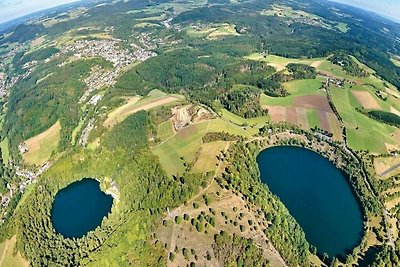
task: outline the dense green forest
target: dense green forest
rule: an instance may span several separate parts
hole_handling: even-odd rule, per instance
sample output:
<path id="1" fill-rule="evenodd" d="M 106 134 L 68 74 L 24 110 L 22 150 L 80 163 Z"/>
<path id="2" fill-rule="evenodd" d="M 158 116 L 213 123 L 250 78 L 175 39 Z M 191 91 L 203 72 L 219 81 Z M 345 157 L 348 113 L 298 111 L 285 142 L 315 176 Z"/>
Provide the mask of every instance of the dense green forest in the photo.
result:
<path id="1" fill-rule="evenodd" d="M 343 53 L 337 53 L 328 59 L 331 61 L 331 62 L 342 67 L 348 74 L 359 77 L 364 77 L 368 76 L 368 73 L 359 66 L 350 56 Z"/>
<path id="2" fill-rule="evenodd" d="M 146 96 L 155 88 L 169 94 L 185 95 L 186 101 L 179 104 L 204 104 L 209 112 L 236 131 L 257 140 L 268 134 L 286 131 L 303 136 L 307 142 L 295 139 L 279 140 L 278 145 L 308 146 L 312 140 L 332 145 L 332 150 L 343 162 L 340 168 L 349 174 L 347 179 L 363 208 L 364 219 L 382 215 L 382 206 L 379 191 L 386 186 L 385 182 L 373 180 L 363 159 L 364 152 L 342 149 L 348 144 L 332 140 L 333 134 L 323 130 L 307 131 L 282 123 L 242 127 L 222 115 L 226 110 L 245 119 L 267 116 L 269 112 L 259 104 L 265 95 L 283 103 L 289 94 L 284 83 L 295 80 L 314 79 L 318 76 L 316 68 L 303 64 L 290 63 L 281 68 L 271 66 L 266 59 L 271 55 L 303 59 L 326 57 L 353 77 L 367 77 L 368 73 L 358 64 L 357 60 L 374 70 L 379 77 L 400 89 L 400 68 L 390 60 L 390 55 L 400 55 L 398 37 L 400 33 L 399 25 L 352 8 L 320 1 L 262 0 L 246 1 L 210 0 L 200 8 L 190 1 L 148 0 L 130 0 L 99 5 L 95 3 L 79 3 L 88 8 L 83 15 L 45 27 L 40 23 L 21 24 L 0 37 L 0 52 L 13 42 L 19 42 L 24 46 L 7 65 L 7 71 L 20 78 L 3 101 L 5 114 L 1 137 L 9 142 L 11 164 L 4 164 L 0 148 L 0 195 L 6 192 L 8 183 L 19 184 L 21 177 L 16 175 L 16 166 L 26 167 L 17 148 L 20 143 L 45 131 L 59 121 L 61 125 L 61 137 L 53 166 L 30 185 L 24 195 L 16 189 L 0 231 L 0 241 L 16 234 L 18 250 L 34 266 L 127 266 L 164 266 L 172 257 L 165 253 L 166 247 L 155 240 L 155 230 L 167 212 L 183 204 L 215 179 L 219 186 L 234 193 L 250 205 L 254 205 L 269 225 L 262 231 L 289 266 L 310 266 L 309 253 L 316 254 L 316 249 L 307 243 L 304 232 L 279 199 L 260 180 L 256 159 L 260 144 L 227 131 L 215 132 L 215 127 L 195 140 L 203 146 L 218 141 L 229 142 L 229 150 L 213 157 L 222 162 L 215 173 L 192 173 L 191 169 L 203 150 L 196 151 L 194 162 L 184 162 L 185 172 L 178 175 L 167 175 L 153 149 L 153 144 L 160 145 L 155 133 L 164 129 L 157 128 L 173 116 L 170 106 L 135 113 L 108 131 L 101 123 L 114 108 L 126 103 L 129 97 Z M 98 178 L 101 182 L 112 180 L 118 185 L 119 197 L 114 200 L 111 214 L 103 220 L 102 225 L 82 238 L 69 239 L 56 232 L 51 221 L 52 201 L 58 190 L 84 177 Z M 74 36 L 104 34 L 118 39 L 118 47 L 134 53 L 134 43 L 158 55 L 142 61 L 135 61 L 116 76 L 115 84 L 92 93 L 102 96 L 98 106 L 81 103 L 80 98 L 89 89 L 85 81 L 95 65 L 111 71 L 114 64 L 102 58 L 71 60 L 71 53 L 59 53 L 63 49 L 54 47 L 58 40 L 72 42 Z M 266 266 L 270 263 L 261 256 L 263 252 L 252 240 L 222 231 L 213 238 L 214 255 L 225 266 Z M 271 10 L 274 4 L 289 6 L 319 16 L 323 23 L 303 23 L 284 16 L 265 16 L 265 10 Z M 400 254 L 398 240 L 395 249 L 382 245 L 372 266 L 398 265 Z M 371 119 L 400 128 L 400 116 L 385 111 L 356 109 Z M 234 34 L 223 34 L 216 38 L 195 35 L 204 29 L 214 31 L 226 23 L 233 28 Z M 89 136 L 87 148 L 75 145 L 90 117 L 95 125 Z M 169 138 L 186 138 L 176 132 L 173 123 L 167 123 Z M 47 41 L 39 48 L 32 48 L 30 41 L 42 36 Z M 140 41 L 147 38 L 158 43 L 149 49 Z M 348 29 L 345 33 L 333 26 L 344 23 Z M 29 72 L 23 66 L 33 61 L 38 61 Z M 133 27 L 144 22 L 152 22 L 157 26 Z M 252 53 L 260 56 L 260 60 L 250 60 Z M 169 27 L 162 26 L 167 18 L 171 18 Z M 63 39 L 68 31 L 72 40 Z M 376 235 L 380 242 L 385 232 Z M 350 257 L 360 255 L 353 251 Z M 185 156 L 177 155 L 183 162 Z"/>
<path id="3" fill-rule="evenodd" d="M 73 266 L 89 264 L 108 264 L 110 257 L 120 264 L 125 265 L 129 262 L 135 265 L 149 265 L 154 266 L 163 264 L 166 260 L 161 249 L 151 245 L 150 233 L 156 225 L 158 220 L 167 207 L 174 207 L 188 198 L 198 190 L 205 176 L 187 174 L 184 179 L 174 179 L 166 176 L 155 157 L 149 152 L 147 142 L 148 116 L 146 112 L 140 112 L 132 116 L 116 127 L 108 135 L 103 146 L 96 151 L 76 151 L 60 160 L 55 165 L 34 187 L 30 194 L 30 200 L 18 209 L 16 221 L 19 239 L 18 246 L 23 255 L 30 259 L 32 266 Z M 101 181 L 110 176 L 118 185 L 120 195 L 119 200 L 114 201 L 111 214 L 103 221 L 102 225 L 82 238 L 74 239 L 65 238 L 54 231 L 50 217 L 52 199 L 59 190 L 74 181 L 82 179 L 82 177 L 94 177 Z M 136 141 L 131 143 L 131 138 L 136 136 Z M 123 146 L 129 143 L 129 149 Z M 124 255 L 129 255 L 127 259 Z"/>
<path id="4" fill-rule="evenodd" d="M 259 149 L 256 145 L 252 144 L 245 145 L 241 142 L 231 148 L 226 156 L 225 160 L 232 163 L 225 169 L 222 179 L 219 180 L 220 185 L 233 190 L 243 195 L 246 200 L 257 205 L 264 213 L 265 218 L 271 222 L 271 225 L 266 229 L 265 233 L 269 238 L 274 246 L 281 254 L 288 264 L 292 266 L 298 265 L 306 267 L 309 263 L 308 256 L 309 246 L 305 238 L 304 232 L 277 197 L 270 192 L 266 185 L 261 182 L 256 161 L 256 156 Z"/>

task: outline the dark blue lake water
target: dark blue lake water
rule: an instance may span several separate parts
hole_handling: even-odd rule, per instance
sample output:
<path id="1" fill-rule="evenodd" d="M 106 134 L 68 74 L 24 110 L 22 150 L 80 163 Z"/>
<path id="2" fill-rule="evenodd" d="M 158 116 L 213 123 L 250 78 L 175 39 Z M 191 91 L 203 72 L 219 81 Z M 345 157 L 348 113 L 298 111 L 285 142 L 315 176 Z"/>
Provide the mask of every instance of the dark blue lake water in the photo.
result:
<path id="1" fill-rule="evenodd" d="M 261 152 L 257 159 L 261 175 L 261 179 L 270 189 L 274 194 L 278 196 L 305 232 L 307 241 L 316 247 L 321 254 L 325 252 L 330 256 L 346 256 L 346 250 L 351 249 L 359 243 L 363 229 L 362 212 L 353 192 L 343 173 L 333 164 L 321 155 L 304 148 L 285 146 L 268 148 Z"/>
<path id="2" fill-rule="evenodd" d="M 103 219 L 111 210 L 113 198 L 101 191 L 99 182 L 93 179 L 83 179 L 83 180 L 75 182 L 60 190 L 56 195 L 53 204 L 51 216 L 53 225 L 56 231 L 66 237 L 71 238 L 78 238 L 84 236 L 90 231 L 96 229 L 101 223 Z"/>

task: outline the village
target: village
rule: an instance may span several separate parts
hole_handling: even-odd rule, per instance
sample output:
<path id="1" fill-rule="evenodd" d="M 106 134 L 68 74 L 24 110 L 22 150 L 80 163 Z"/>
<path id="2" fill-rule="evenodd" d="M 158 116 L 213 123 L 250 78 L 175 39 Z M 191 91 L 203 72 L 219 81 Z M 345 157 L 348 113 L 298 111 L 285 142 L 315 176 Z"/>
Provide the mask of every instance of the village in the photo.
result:
<path id="1" fill-rule="evenodd" d="M 89 76 L 84 81 L 87 88 L 79 102 L 83 103 L 87 101 L 89 105 L 96 105 L 101 99 L 102 95 L 93 95 L 89 100 L 89 96 L 95 91 L 114 85 L 118 76 L 136 62 L 141 62 L 158 55 L 153 51 L 163 40 L 153 40 L 148 34 L 144 33 L 137 38 L 139 45 L 132 43 L 130 50 L 126 49 L 120 49 L 119 44 L 120 40 L 116 39 L 98 40 L 78 40 L 74 44 L 63 46 L 60 52 L 45 60 L 46 63 L 58 57 L 62 54 L 72 54 L 71 58 L 63 64 L 84 58 L 96 57 L 100 57 L 112 63 L 113 67 L 108 69 L 97 66 L 93 67 Z M 7 208 L 10 204 L 13 198 L 18 192 L 22 194 L 30 184 L 34 183 L 38 177 L 51 166 L 51 162 L 47 161 L 35 171 L 23 169 L 19 166 L 14 166 L 16 175 L 22 180 L 17 184 L 7 184 L 7 192 L 0 197 L 0 224 L 4 223 L 7 213 Z M 7 73 L 0 71 L 0 97 L 4 97 L 9 93 L 9 89 L 21 78 L 24 79 L 32 73 L 40 62 L 33 60 L 24 64 L 23 69 L 25 73 L 17 77 L 9 77 Z M 4 62 L 10 59 L 22 50 L 22 46 L 17 46 L 4 55 L 0 56 L 0 70 L 4 70 L 7 66 Z M 79 144 L 84 146 L 87 142 L 90 131 L 93 129 L 94 119 L 90 118 L 88 124 L 84 129 L 82 135 L 79 140 Z M 28 148 L 25 143 L 20 143 L 18 148 L 21 155 L 28 152 Z"/>

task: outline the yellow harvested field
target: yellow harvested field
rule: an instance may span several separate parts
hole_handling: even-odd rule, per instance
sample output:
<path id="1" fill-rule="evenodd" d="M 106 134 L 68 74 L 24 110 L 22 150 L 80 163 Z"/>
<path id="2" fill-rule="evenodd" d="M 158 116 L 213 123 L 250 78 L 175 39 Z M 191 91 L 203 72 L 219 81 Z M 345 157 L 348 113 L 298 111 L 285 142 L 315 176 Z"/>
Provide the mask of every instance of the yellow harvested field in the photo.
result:
<path id="1" fill-rule="evenodd" d="M 229 142 L 223 141 L 217 141 L 215 142 L 205 143 L 201 145 L 201 151 L 199 156 L 193 168 L 193 173 L 199 172 L 203 173 L 204 172 L 215 171 L 217 167 L 217 163 L 218 163 L 217 157 L 220 153 L 228 148 L 229 144 Z"/>
<path id="2" fill-rule="evenodd" d="M 385 191 L 384 194 L 392 195 L 393 194 L 400 192 L 400 187 L 393 187 L 395 188 L 391 188 Z"/>
<path id="3" fill-rule="evenodd" d="M 213 40 L 221 37 L 230 36 L 239 36 L 240 34 L 236 31 L 235 26 L 236 25 L 224 24 L 220 26 L 216 29 L 217 30 L 211 32 L 207 37 L 209 39 Z"/>
<path id="4" fill-rule="evenodd" d="M 109 114 L 107 119 L 104 121 L 103 126 L 107 128 L 111 128 L 117 124 L 121 122 L 130 115 L 142 110 L 149 110 L 156 107 L 168 104 L 174 102 L 178 100 L 178 98 L 174 96 L 170 96 L 166 95 L 168 96 L 164 96 L 153 98 L 147 98 L 141 99 L 138 97 L 134 97 L 129 100 L 126 104 L 118 108 Z"/>
<path id="5" fill-rule="evenodd" d="M 381 175 L 389 170 L 394 166 L 400 164 L 400 157 L 379 157 L 374 159 L 374 164 L 375 170 L 378 175 Z M 382 178 L 388 177 L 395 174 L 400 173 L 400 168 L 398 168 L 394 170 L 390 172 L 389 172 L 383 177 Z"/>
<path id="6" fill-rule="evenodd" d="M 391 95 L 397 98 L 400 98 L 400 93 L 398 91 L 388 88 L 386 88 L 386 92 Z"/>
<path id="7" fill-rule="evenodd" d="M 400 129 L 398 130 L 397 130 L 392 134 L 393 136 L 394 141 L 395 139 L 396 144 L 400 145 Z"/>
<path id="8" fill-rule="evenodd" d="M 382 109 L 382 108 L 374 97 L 368 91 L 352 90 L 352 93 L 360 104 L 366 109 L 378 109 L 378 110 Z"/>
<path id="9" fill-rule="evenodd" d="M 396 198 L 386 202 L 385 202 L 384 206 L 385 204 L 386 209 L 390 210 L 400 204 L 400 197 Z"/>
<path id="10" fill-rule="evenodd" d="M 317 68 L 325 61 L 323 60 L 319 60 L 314 62 L 311 64 L 312 67 Z"/>
<path id="11" fill-rule="evenodd" d="M 396 109 L 392 107 L 390 107 L 390 112 L 399 116 L 400 116 L 400 111 L 399 111 Z"/>
<path id="12" fill-rule="evenodd" d="M 23 153 L 23 158 L 26 163 L 31 164 L 40 165 L 46 162 L 50 157 L 54 150 L 56 151 L 60 138 L 61 123 L 58 120 L 54 125 L 44 132 L 40 134 L 25 141 L 26 147 L 27 145 L 28 150 L 24 155 Z"/>
<path id="13" fill-rule="evenodd" d="M 17 267 L 22 267 L 29 266 L 29 262 L 24 259 L 19 252 L 15 253 L 13 252 L 16 248 L 16 236 L 13 236 L 11 239 L 7 240 L 0 244 L 0 267 L 10 267 L 8 266 Z"/>

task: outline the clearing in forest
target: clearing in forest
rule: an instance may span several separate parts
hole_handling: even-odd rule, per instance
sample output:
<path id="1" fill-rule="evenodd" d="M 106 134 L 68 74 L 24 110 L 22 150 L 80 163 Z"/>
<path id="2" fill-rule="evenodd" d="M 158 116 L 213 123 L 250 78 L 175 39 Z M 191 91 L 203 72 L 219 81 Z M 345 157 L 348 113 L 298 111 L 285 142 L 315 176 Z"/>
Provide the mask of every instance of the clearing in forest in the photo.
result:
<path id="1" fill-rule="evenodd" d="M 50 158 L 52 153 L 57 150 L 57 147 L 59 143 L 60 137 L 61 124 L 58 120 L 54 125 L 44 132 L 25 141 L 26 146 L 28 150 L 23 156 L 24 161 L 29 164 L 40 165 L 46 162 Z"/>
<path id="2" fill-rule="evenodd" d="M 8 140 L 6 137 L 0 144 L 2 154 L 3 162 L 6 166 L 8 164 L 9 158 L 9 147 Z"/>
<path id="3" fill-rule="evenodd" d="M 216 167 L 217 169 L 218 161 L 217 157 L 222 151 L 226 150 L 229 145 L 230 142 L 224 141 L 214 141 L 216 142 L 205 143 L 201 145 L 200 152 L 197 161 L 196 161 L 192 170 L 193 173 L 201 173 L 215 171 Z"/>
<path id="4" fill-rule="evenodd" d="M 235 25 L 232 25 L 228 23 L 224 23 L 220 24 L 200 25 L 193 26 L 188 28 L 186 31 L 187 34 L 192 37 L 202 38 L 206 38 L 210 40 L 214 40 L 227 36 L 237 36 L 241 35 L 236 31 Z"/>
<path id="5" fill-rule="evenodd" d="M 203 136 L 208 132 L 224 132 L 249 138 L 250 138 L 259 131 L 254 128 L 248 129 L 244 129 L 241 127 L 228 121 L 219 118 L 217 119 L 212 119 L 192 124 L 182 129 L 173 135 L 152 148 L 152 152 L 159 157 L 160 162 L 162 166 L 170 176 L 183 173 L 188 164 L 195 164 L 197 160 L 197 156 L 201 154 L 201 147 L 204 145 L 202 141 Z M 208 171 L 209 164 L 201 164 L 196 166 L 196 171 L 203 172 Z M 205 166 L 207 169 L 200 170 L 200 166 Z"/>
<path id="6" fill-rule="evenodd" d="M 141 99 L 138 97 L 134 97 L 130 99 L 127 103 L 119 107 L 110 113 L 105 121 L 104 120 L 103 126 L 110 129 L 117 124 L 121 122 L 130 115 L 142 110 L 149 110 L 156 107 L 164 105 L 170 104 L 179 100 L 178 96 L 174 96 L 165 94 L 166 95 L 161 95 L 149 96 L 145 98 Z"/>

